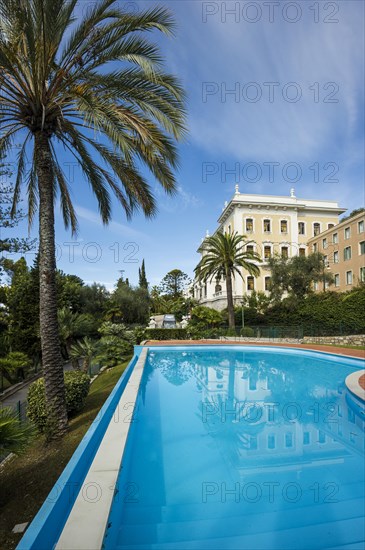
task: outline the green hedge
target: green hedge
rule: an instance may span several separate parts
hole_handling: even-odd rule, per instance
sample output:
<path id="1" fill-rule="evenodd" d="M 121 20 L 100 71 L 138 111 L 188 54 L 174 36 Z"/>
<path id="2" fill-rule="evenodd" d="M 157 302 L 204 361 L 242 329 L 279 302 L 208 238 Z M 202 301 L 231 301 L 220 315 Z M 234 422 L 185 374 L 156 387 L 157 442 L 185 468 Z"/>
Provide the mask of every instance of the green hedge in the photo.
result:
<path id="1" fill-rule="evenodd" d="M 145 334 L 147 339 L 156 340 L 181 340 L 188 339 L 188 335 L 186 329 L 175 329 L 158 328 L 154 329 L 146 329 Z"/>
<path id="2" fill-rule="evenodd" d="M 89 391 L 90 383 L 90 379 L 88 375 L 80 371 L 70 371 L 65 373 L 64 377 L 65 381 L 66 396 L 66 400 L 68 415 L 71 416 L 82 409 Z M 48 413 L 46 405 L 44 379 L 41 378 L 30 385 L 28 395 L 28 403 L 27 414 L 29 418 L 37 427 L 40 432 L 45 432 L 48 422 Z"/>

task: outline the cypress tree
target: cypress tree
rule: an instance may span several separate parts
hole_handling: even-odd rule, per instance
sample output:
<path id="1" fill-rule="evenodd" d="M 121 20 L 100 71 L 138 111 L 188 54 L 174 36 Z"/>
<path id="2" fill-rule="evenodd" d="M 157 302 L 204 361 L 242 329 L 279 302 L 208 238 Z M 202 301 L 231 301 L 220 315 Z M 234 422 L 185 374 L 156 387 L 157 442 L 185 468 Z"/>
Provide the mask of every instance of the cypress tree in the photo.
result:
<path id="1" fill-rule="evenodd" d="M 148 282 L 146 277 L 145 264 L 144 260 L 143 258 L 141 267 L 139 270 L 139 286 L 142 288 L 148 289 Z"/>

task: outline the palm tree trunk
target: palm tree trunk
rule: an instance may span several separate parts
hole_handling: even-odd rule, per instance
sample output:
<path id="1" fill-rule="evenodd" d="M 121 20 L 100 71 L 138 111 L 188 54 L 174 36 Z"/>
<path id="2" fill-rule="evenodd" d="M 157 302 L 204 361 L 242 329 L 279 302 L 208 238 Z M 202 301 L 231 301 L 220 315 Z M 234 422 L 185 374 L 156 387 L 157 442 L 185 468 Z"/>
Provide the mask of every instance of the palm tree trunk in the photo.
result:
<path id="1" fill-rule="evenodd" d="M 228 320 L 229 324 L 229 328 L 235 328 L 235 324 L 234 305 L 233 301 L 232 280 L 231 275 L 230 273 L 226 275 L 226 284 L 227 298 Z"/>
<path id="2" fill-rule="evenodd" d="M 51 154 L 48 138 L 44 132 L 38 132 L 35 136 L 35 152 L 39 198 L 39 265 L 40 287 L 40 331 L 42 355 L 42 363 L 44 372 L 46 399 L 50 419 L 49 428 L 49 437 L 53 438 L 61 436 L 67 430 L 67 414 L 65 394 L 63 366 L 60 343 L 57 314 L 56 275 L 55 242 L 54 215 L 54 195 L 52 169 L 50 164 Z"/>

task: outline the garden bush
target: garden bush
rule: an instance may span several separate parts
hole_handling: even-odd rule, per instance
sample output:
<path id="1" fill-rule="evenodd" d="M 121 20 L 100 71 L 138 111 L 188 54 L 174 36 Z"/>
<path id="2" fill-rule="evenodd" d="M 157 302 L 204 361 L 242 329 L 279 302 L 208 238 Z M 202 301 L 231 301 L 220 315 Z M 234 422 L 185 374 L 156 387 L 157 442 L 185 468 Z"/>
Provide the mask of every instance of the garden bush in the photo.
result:
<path id="1" fill-rule="evenodd" d="M 183 340 L 188 338 L 187 329 L 176 329 L 156 328 L 154 329 L 146 329 L 145 333 L 146 339 L 157 340 Z"/>
<path id="2" fill-rule="evenodd" d="M 69 371 L 64 374 L 66 394 L 67 413 L 71 416 L 80 411 L 83 407 L 89 391 L 90 383 L 90 379 L 88 375 L 79 371 Z M 47 426 L 49 413 L 46 404 L 44 378 L 41 378 L 30 385 L 28 395 L 28 403 L 27 414 L 29 418 L 37 427 L 40 432 L 44 432 Z"/>
<path id="3" fill-rule="evenodd" d="M 253 329 L 251 327 L 245 326 L 246 327 L 242 328 L 240 332 L 241 336 L 246 337 L 254 337 L 255 333 Z"/>
<path id="4" fill-rule="evenodd" d="M 121 362 L 125 361 L 129 356 L 133 354 L 133 344 L 116 336 L 103 336 L 100 340 L 98 344 L 99 354 L 98 352 L 97 359 L 101 365 L 109 368 L 115 366 Z"/>

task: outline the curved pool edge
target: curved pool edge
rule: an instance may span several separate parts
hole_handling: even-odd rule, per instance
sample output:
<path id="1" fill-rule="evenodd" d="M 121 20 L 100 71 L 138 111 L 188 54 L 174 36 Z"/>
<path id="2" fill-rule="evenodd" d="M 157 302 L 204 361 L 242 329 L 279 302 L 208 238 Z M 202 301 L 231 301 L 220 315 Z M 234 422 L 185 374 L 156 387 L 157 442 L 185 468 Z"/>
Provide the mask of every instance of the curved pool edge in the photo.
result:
<path id="1" fill-rule="evenodd" d="M 182 341 L 182 344 L 168 344 L 166 340 L 163 344 L 149 341 L 144 345 L 150 349 L 148 350 L 163 350 L 165 351 L 173 349 L 180 351 L 197 350 L 205 350 L 209 348 L 230 349 L 236 349 L 241 347 L 243 351 L 252 351 L 257 350 L 266 351 L 270 350 L 299 352 L 330 357 L 339 360 L 353 361 L 355 366 L 357 365 L 359 369 L 364 368 L 365 362 L 365 358 L 356 356 L 337 353 L 319 350 L 306 347 L 297 347 L 290 344 L 286 345 L 263 343 L 253 343 L 233 342 L 215 343 L 209 342 L 205 343 L 191 344 Z"/>
<path id="2" fill-rule="evenodd" d="M 354 372 L 347 376 L 345 380 L 345 384 L 347 388 L 350 392 L 352 394 L 358 399 L 364 403 L 365 403 L 365 390 L 360 384 L 360 378 L 365 375 L 365 370 L 362 370 Z"/>
<path id="3" fill-rule="evenodd" d="M 101 408 L 55 484 L 18 544 L 15 550 L 48 550 L 54 547 L 67 520 L 68 516 L 77 497 L 78 492 L 85 478 L 116 407 L 140 355 L 140 347 L 135 347 L 135 353 L 107 399 Z"/>

